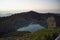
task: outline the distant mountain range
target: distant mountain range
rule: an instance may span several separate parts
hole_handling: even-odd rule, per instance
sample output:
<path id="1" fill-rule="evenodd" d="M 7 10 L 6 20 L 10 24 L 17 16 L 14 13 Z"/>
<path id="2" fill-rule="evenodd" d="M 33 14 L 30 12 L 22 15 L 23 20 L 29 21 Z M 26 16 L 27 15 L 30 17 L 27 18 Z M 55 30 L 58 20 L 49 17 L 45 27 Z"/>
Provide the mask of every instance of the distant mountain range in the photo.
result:
<path id="1" fill-rule="evenodd" d="M 41 26 L 48 27 L 47 22 L 46 23 L 47 18 L 51 17 L 52 16 L 55 18 L 56 22 L 57 29 L 59 26 L 60 28 L 60 14 L 55 13 L 57 14 L 51 13 L 45 13 L 47 14 L 38 13 L 34 11 L 31 11 L 27 12 L 17 13 L 15 14 L 10 16 L 4 17 L 0 17 L 0 35 L 4 35 L 6 33 L 13 32 L 17 30 L 19 28 L 25 27 L 29 25 L 31 23 L 36 24 L 40 24 Z"/>

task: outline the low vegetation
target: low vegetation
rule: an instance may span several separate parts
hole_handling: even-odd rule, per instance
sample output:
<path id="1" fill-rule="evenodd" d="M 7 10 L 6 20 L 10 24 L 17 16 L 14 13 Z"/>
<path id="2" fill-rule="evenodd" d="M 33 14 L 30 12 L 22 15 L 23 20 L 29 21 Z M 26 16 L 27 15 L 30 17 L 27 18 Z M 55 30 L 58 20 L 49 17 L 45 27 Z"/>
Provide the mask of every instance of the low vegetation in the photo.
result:
<path id="1" fill-rule="evenodd" d="M 9 33 L 0 38 L 0 40 L 31 40 L 31 32 L 23 31 L 19 32 L 15 32 Z"/>
<path id="2" fill-rule="evenodd" d="M 60 36 L 60 30 L 58 29 L 49 29 L 45 30 L 40 30 L 34 33 L 33 32 L 32 39 L 33 40 L 55 40 L 55 39 L 59 34 Z"/>

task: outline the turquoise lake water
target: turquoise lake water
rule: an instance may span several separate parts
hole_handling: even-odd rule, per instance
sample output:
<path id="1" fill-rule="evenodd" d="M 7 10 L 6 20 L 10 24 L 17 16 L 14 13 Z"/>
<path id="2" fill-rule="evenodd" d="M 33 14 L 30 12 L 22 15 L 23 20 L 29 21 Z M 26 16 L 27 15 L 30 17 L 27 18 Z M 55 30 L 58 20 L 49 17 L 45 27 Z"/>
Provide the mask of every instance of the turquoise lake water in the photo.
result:
<path id="1" fill-rule="evenodd" d="M 47 29 L 45 27 L 38 24 L 31 24 L 33 23 L 29 24 L 28 26 L 22 27 L 17 29 L 17 31 L 27 31 L 34 32 L 38 30 L 45 29 Z"/>

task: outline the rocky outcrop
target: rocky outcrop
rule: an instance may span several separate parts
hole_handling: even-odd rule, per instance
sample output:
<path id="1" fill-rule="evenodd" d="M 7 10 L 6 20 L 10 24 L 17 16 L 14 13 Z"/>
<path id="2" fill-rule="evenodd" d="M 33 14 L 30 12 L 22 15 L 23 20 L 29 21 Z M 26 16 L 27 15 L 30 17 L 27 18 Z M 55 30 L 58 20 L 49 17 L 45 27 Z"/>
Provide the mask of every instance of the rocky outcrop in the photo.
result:
<path id="1" fill-rule="evenodd" d="M 47 18 L 48 29 L 51 29 L 56 28 L 56 22 L 54 17 L 52 16 Z"/>

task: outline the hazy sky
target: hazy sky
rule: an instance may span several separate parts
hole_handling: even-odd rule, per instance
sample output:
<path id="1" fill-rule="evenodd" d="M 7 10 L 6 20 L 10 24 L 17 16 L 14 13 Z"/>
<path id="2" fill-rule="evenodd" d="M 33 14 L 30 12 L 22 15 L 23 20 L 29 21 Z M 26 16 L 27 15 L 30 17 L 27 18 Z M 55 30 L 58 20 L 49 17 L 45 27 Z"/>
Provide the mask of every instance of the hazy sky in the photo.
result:
<path id="1" fill-rule="evenodd" d="M 0 11 L 11 11 L 24 10 L 38 10 L 47 11 L 51 10 L 49 11 L 54 10 L 55 10 L 56 13 L 58 9 L 58 12 L 60 12 L 60 7 L 59 9 L 60 5 L 60 0 L 0 0 Z"/>

